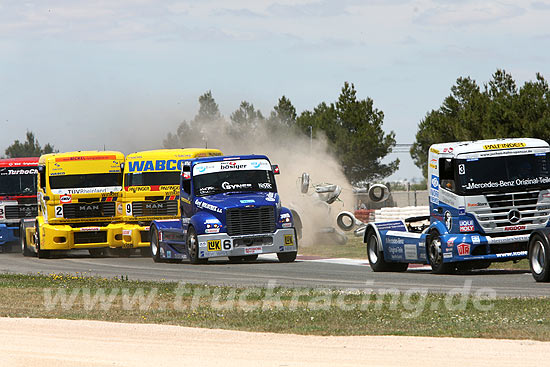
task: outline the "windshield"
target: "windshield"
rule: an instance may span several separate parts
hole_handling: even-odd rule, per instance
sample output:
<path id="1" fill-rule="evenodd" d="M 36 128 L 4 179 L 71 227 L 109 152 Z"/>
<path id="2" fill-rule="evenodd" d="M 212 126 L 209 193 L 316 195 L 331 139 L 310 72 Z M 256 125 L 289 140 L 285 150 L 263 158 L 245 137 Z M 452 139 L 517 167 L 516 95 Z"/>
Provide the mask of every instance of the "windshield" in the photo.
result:
<path id="1" fill-rule="evenodd" d="M 125 186 L 146 186 L 169 185 L 179 185 L 180 176 L 180 172 L 176 171 L 177 172 L 148 172 L 144 173 L 140 172 L 136 173 L 127 173 L 125 176 Z"/>
<path id="2" fill-rule="evenodd" d="M 105 187 L 121 186 L 122 174 L 118 173 L 101 173 L 99 174 L 82 174 L 70 175 L 50 176 L 49 179 L 51 189 L 80 188 Z"/>
<path id="3" fill-rule="evenodd" d="M 0 168 L 0 195 L 36 195 L 37 189 L 37 167 L 27 168 Z"/>
<path id="4" fill-rule="evenodd" d="M 476 159 L 456 159 L 455 174 L 458 178 L 457 191 L 465 195 L 469 195 L 482 194 L 493 191 L 501 192 L 533 189 L 550 188 L 550 162 L 548 154 L 544 153 L 536 154 L 496 157 Z"/>
<path id="5" fill-rule="evenodd" d="M 276 187 L 274 177 L 272 171 L 268 170 L 238 170 L 234 171 L 215 172 L 194 176 L 193 181 L 195 193 L 196 196 L 203 196 L 217 193 L 230 192 L 262 191 L 267 192 L 276 192 Z"/>

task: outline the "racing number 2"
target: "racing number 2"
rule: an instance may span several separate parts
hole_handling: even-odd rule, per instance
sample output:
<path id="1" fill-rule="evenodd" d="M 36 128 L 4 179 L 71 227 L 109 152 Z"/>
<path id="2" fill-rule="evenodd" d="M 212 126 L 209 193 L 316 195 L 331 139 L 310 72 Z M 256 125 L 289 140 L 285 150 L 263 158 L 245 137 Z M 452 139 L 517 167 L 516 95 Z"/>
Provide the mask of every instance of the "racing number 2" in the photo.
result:
<path id="1" fill-rule="evenodd" d="M 59 206 L 55 206 L 55 214 L 56 218 L 63 218 L 63 206 L 61 205 L 57 205 Z"/>

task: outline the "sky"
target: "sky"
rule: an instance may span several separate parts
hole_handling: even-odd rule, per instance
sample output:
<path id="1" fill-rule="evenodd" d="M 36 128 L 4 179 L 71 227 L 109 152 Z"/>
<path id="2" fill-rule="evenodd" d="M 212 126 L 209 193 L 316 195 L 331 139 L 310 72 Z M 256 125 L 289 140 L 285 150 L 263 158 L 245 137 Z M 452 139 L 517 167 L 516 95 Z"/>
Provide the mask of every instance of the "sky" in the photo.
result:
<path id="1" fill-rule="evenodd" d="M 224 116 L 228 117 L 244 99 L 268 115 L 282 94 L 289 98 L 299 112 L 311 110 L 320 102 L 335 102 L 345 81 L 354 83 L 359 98 L 373 98 L 374 106 L 385 113 L 384 130 L 395 132 L 397 143 L 410 144 L 414 142 L 418 124 L 430 110 L 439 108 L 458 77 L 470 76 L 482 86 L 498 68 L 510 72 L 519 85 L 535 78 L 537 71 L 550 80 L 550 0 L 527 1 L 375 0 L 184 0 L 50 1 L 0 0 L 0 152 L 16 139 L 24 140 L 26 130 L 34 132 L 41 144 L 50 143 L 61 151 L 105 148 L 130 152 L 161 147 L 163 138 L 183 120 L 193 118 L 198 109 L 198 97 L 210 89 Z M 394 153 L 386 159 L 401 159 L 401 167 L 390 179 L 411 179 L 422 175 L 407 153 Z"/>

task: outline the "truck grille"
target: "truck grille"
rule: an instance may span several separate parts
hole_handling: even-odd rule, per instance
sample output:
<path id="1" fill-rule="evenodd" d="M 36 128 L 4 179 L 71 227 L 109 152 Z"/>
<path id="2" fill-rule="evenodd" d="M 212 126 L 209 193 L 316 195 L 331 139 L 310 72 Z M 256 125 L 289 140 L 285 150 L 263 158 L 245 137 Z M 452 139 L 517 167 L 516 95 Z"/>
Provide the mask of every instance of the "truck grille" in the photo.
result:
<path id="1" fill-rule="evenodd" d="M 168 200 L 166 201 L 141 201 L 132 203 L 132 212 L 133 216 L 137 217 L 144 216 L 176 216 L 178 213 L 178 202 L 175 200 Z"/>
<path id="2" fill-rule="evenodd" d="M 276 225 L 275 223 L 274 206 L 262 206 L 264 207 L 246 208 L 234 208 L 226 210 L 227 233 L 231 236 L 245 235 L 265 233 L 271 233 L 275 231 Z"/>
<path id="3" fill-rule="evenodd" d="M 116 212 L 116 202 L 103 202 L 99 203 L 81 203 L 63 204 L 63 210 L 64 218 L 67 219 L 87 218 L 102 217 L 114 217 Z"/>
<path id="4" fill-rule="evenodd" d="M 550 218 L 550 204 L 544 203 L 538 203 L 538 200 L 540 191 L 532 191 L 501 194 L 492 194 L 484 195 L 490 207 L 480 208 L 471 211 L 474 215 L 484 230 L 488 232 L 499 232 L 506 228 L 512 228 L 508 230 L 516 230 L 512 227 L 518 227 L 517 230 L 527 230 L 536 227 L 544 226 Z M 519 211 L 519 221 L 510 222 L 509 215 L 513 209 Z"/>
<path id="5" fill-rule="evenodd" d="M 93 231 L 89 232 L 75 232 L 74 235 L 74 243 L 77 244 L 101 243 L 106 243 L 107 241 L 107 232 L 105 231 Z"/>
<path id="6" fill-rule="evenodd" d="M 10 219 L 31 218 L 37 216 L 37 204 L 31 205 L 6 205 L 4 209 L 5 209 L 5 215 L 6 219 Z"/>

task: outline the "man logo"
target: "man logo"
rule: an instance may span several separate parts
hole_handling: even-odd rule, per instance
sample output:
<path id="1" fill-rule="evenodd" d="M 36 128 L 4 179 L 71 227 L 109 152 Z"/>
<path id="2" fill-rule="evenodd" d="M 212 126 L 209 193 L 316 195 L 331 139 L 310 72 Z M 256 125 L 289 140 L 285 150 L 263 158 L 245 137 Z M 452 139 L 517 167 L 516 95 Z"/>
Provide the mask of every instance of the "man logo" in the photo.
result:
<path id="1" fill-rule="evenodd" d="M 514 224 L 519 222 L 521 219 L 521 214 L 518 209 L 514 209 L 510 210 L 507 216 L 508 219 L 510 223 Z"/>

